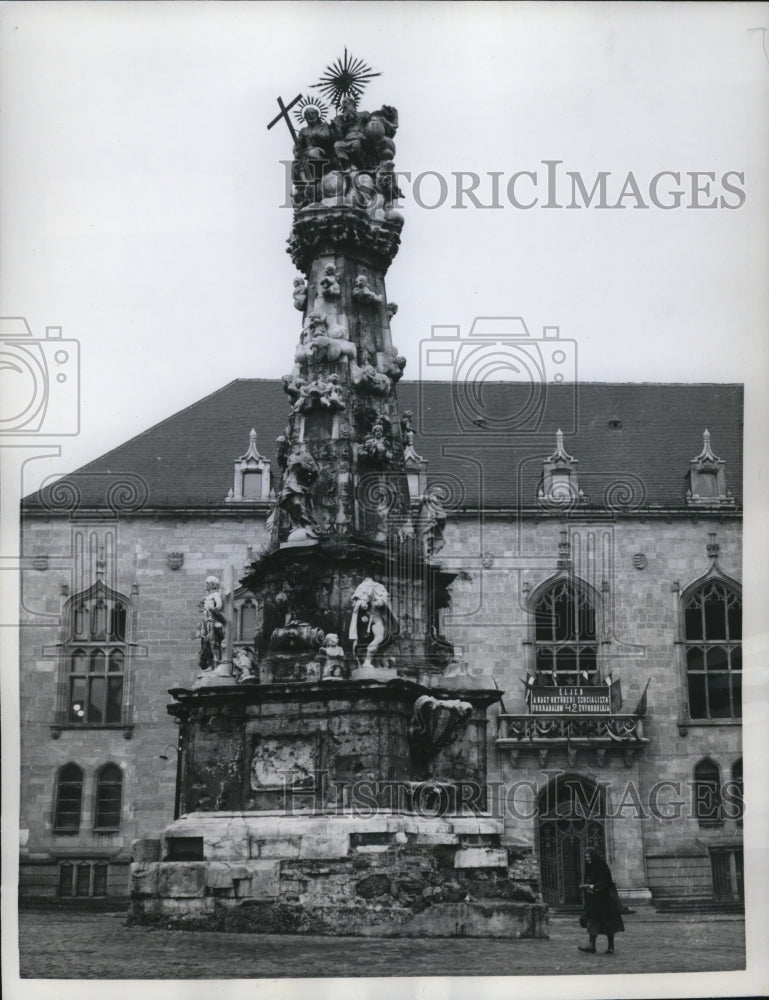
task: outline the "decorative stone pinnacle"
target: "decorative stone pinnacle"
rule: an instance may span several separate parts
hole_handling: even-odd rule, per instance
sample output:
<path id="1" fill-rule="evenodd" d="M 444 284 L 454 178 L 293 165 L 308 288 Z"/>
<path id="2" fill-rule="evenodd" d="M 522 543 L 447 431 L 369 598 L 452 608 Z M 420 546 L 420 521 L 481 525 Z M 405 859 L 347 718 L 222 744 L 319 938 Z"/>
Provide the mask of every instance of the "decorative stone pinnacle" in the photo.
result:
<path id="1" fill-rule="evenodd" d="M 710 441 L 710 433 L 708 429 L 705 429 L 703 433 L 703 447 L 702 452 L 693 460 L 698 462 L 717 463 L 721 460 L 712 452 Z"/>
<path id="2" fill-rule="evenodd" d="M 565 451 L 563 443 L 563 431 L 559 428 L 556 433 L 556 449 L 554 453 L 548 457 L 547 461 L 555 463 L 576 464 L 578 460 L 574 458 Z"/>
<path id="3" fill-rule="evenodd" d="M 245 454 L 239 457 L 239 461 L 246 461 L 250 459 L 257 461 L 265 461 L 264 457 L 259 453 L 256 445 L 257 433 L 253 427 L 249 433 L 249 446 Z"/>

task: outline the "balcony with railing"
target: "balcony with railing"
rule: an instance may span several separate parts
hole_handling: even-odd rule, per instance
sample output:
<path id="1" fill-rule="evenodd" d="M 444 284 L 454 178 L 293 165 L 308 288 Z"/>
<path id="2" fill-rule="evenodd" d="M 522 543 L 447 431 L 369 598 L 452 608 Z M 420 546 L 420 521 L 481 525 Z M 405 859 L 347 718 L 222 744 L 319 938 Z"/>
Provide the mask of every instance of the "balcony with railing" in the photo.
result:
<path id="1" fill-rule="evenodd" d="M 555 750 L 565 750 L 570 765 L 574 765 L 578 750 L 595 750 L 598 765 L 603 766 L 607 754 L 622 753 L 626 767 L 630 767 L 637 754 L 650 742 L 644 735 L 643 720 L 637 716 L 622 714 L 603 716 L 573 714 L 545 716 L 504 714 L 499 716 L 496 745 L 499 750 L 508 752 L 515 767 L 522 752 L 536 752 L 543 767 L 547 765 L 550 753 Z"/>
<path id="2" fill-rule="evenodd" d="M 564 752 L 570 765 L 574 764 L 580 751 L 595 752 L 598 766 L 604 766 L 607 755 L 621 755 L 628 768 L 649 742 L 644 733 L 645 693 L 633 714 L 621 714 L 621 696 L 608 685 L 603 687 L 571 687 L 531 688 L 526 694 L 531 713 L 524 715 L 500 714 L 495 744 L 499 750 L 508 754 L 515 767 L 522 753 L 537 754 L 541 765 L 545 767 L 552 752 Z"/>

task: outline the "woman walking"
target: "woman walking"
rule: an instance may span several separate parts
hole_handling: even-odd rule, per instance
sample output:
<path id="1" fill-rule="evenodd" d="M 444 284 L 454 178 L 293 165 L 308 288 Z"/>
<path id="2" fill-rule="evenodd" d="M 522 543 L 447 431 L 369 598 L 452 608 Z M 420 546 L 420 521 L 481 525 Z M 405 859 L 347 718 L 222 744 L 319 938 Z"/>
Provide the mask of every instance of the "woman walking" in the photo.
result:
<path id="1" fill-rule="evenodd" d="M 588 930 L 589 944 L 578 948 L 583 952 L 595 953 L 597 935 L 606 934 L 608 942 L 606 954 L 614 954 L 614 933 L 625 931 L 621 915 L 622 907 L 609 867 L 603 857 L 592 848 L 587 848 L 584 855 L 585 863 L 582 887 L 584 891 L 585 911 L 579 923 Z"/>

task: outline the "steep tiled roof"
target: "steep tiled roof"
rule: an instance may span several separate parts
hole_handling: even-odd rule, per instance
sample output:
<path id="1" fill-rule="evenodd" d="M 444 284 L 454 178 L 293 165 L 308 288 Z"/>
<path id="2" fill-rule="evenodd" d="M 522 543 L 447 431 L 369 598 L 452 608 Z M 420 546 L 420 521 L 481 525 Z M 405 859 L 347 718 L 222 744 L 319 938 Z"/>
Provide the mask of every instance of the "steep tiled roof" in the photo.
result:
<path id="1" fill-rule="evenodd" d="M 540 394 L 524 383 L 477 383 L 458 390 L 449 382 L 401 382 L 397 388 L 401 412 L 414 411 L 415 449 L 429 461 L 428 478 L 445 482 L 453 498 L 448 506 L 535 507 L 543 460 L 555 450 L 555 431 L 563 429 L 565 449 L 578 460 L 579 484 L 592 507 L 611 505 L 638 507 L 685 507 L 685 478 L 691 459 L 701 451 L 703 430 L 710 429 L 713 452 L 725 460 L 727 488 L 741 501 L 742 386 L 699 384 L 608 384 L 550 385 Z M 275 464 L 275 438 L 284 431 L 289 404 L 279 380 L 244 379 L 234 381 L 24 501 L 25 509 L 70 510 L 75 490 L 78 508 L 205 508 L 221 505 L 233 481 L 233 460 L 247 450 L 250 427 L 256 428 L 258 450 Z"/>

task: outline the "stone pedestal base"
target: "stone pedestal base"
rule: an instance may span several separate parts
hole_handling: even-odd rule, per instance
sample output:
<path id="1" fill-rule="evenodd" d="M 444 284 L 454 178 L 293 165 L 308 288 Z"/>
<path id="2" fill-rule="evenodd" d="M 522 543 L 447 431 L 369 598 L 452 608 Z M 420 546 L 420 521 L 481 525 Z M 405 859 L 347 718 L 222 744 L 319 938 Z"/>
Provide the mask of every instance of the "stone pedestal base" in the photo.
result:
<path id="1" fill-rule="evenodd" d="M 485 817 L 428 817 L 398 814 L 293 816 L 246 813 L 193 813 L 173 823 L 158 841 L 136 842 L 131 877 L 131 922 L 183 928 L 258 933 L 441 937 L 446 936 L 530 938 L 547 936 L 547 911 L 537 892 L 536 865 L 528 848 L 501 846 L 502 823 Z"/>

